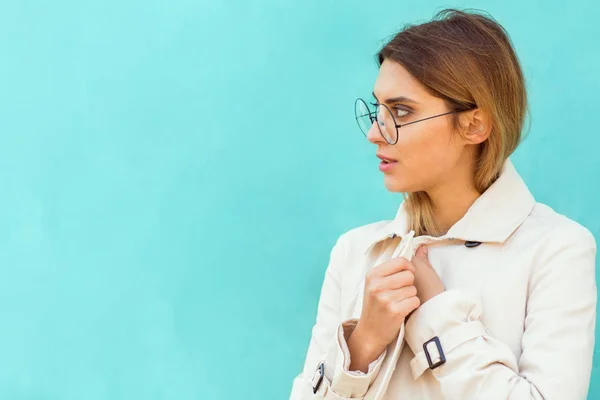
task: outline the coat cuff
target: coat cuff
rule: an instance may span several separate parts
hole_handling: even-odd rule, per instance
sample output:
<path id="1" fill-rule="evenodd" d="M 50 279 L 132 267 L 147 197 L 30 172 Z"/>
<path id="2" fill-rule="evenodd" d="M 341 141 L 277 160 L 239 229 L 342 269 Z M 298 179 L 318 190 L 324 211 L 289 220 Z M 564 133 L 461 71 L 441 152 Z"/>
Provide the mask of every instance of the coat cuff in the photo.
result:
<path id="1" fill-rule="evenodd" d="M 482 309 L 477 298 L 459 289 L 452 289 L 444 292 L 423 303 L 409 318 L 406 324 L 406 332 L 405 337 L 407 343 L 415 355 L 411 363 L 411 368 L 415 380 L 426 370 L 432 367 L 434 373 L 443 371 L 445 360 L 450 354 L 453 349 L 470 340 L 480 336 L 490 335 L 481 322 Z M 440 364 L 437 368 L 436 363 Z"/>
<path id="2" fill-rule="evenodd" d="M 379 373 L 383 361 L 387 352 L 386 348 L 377 359 L 370 363 L 366 374 L 361 371 L 350 371 L 349 369 L 351 362 L 349 349 L 347 344 L 347 340 L 354 329 L 358 321 L 357 319 L 351 319 L 342 322 L 338 327 L 337 333 L 338 349 L 338 355 L 336 358 L 336 364 L 331 384 L 331 390 L 343 398 L 360 399 L 364 397 L 372 383 Z"/>

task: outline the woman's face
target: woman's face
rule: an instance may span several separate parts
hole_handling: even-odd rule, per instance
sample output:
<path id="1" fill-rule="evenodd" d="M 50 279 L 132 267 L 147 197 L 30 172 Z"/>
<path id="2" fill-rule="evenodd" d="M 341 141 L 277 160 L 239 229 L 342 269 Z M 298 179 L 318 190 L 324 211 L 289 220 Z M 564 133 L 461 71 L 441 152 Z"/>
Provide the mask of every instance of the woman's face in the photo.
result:
<path id="1" fill-rule="evenodd" d="M 367 136 L 368 140 L 377 146 L 377 154 L 397 161 L 383 167 L 385 187 L 391 192 L 407 192 L 428 191 L 451 180 L 458 166 L 464 163 L 466 155 L 472 157 L 465 149 L 467 145 L 455 130 L 452 123 L 454 114 L 449 114 L 398 128 L 398 142 L 393 145 L 386 142 L 375 123 L 371 127 Z M 393 114 L 397 124 L 403 124 L 451 111 L 443 100 L 432 95 L 400 64 L 386 59 L 380 67 L 374 90 L 375 102 L 385 104 Z M 388 100 L 397 97 L 407 98 L 402 100 Z"/>

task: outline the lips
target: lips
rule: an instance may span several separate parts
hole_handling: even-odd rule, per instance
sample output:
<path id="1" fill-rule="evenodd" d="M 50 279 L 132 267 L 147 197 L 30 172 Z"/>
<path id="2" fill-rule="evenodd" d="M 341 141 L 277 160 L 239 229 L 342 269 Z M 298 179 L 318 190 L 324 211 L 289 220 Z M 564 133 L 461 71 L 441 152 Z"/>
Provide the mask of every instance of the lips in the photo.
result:
<path id="1" fill-rule="evenodd" d="M 381 154 L 377 154 L 377 157 L 383 161 L 385 163 L 389 163 L 396 162 L 398 161 L 389 157 L 384 156 Z"/>

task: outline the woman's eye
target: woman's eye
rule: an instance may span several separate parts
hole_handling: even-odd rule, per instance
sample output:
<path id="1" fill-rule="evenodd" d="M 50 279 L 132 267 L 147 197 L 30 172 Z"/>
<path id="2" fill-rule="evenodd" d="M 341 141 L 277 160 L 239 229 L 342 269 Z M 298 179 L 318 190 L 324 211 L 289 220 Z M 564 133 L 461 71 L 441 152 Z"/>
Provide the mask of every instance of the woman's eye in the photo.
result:
<path id="1" fill-rule="evenodd" d="M 403 117 L 409 114 L 410 114 L 410 112 L 404 109 L 395 107 L 396 113 L 395 117 Z"/>

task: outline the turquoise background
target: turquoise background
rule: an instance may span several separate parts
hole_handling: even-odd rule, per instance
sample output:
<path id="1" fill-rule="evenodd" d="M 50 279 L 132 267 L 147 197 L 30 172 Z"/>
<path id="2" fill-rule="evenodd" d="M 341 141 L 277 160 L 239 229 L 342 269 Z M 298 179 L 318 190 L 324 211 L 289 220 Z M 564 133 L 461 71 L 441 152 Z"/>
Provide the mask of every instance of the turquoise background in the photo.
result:
<path id="1" fill-rule="evenodd" d="M 537 198 L 600 234 L 597 200 L 600 195 L 597 114 L 600 88 L 598 2 L 492 1 L 441 3 L 430 1 L 225 1 L 163 0 L 29 1 L 0 2 L 0 399 L 127 399 L 284 399 L 289 395 L 292 379 L 301 370 L 330 249 L 340 234 L 356 226 L 393 217 L 401 197 L 385 191 L 373 147 L 361 135 L 353 118 L 353 99 L 369 95 L 377 73 L 373 53 L 405 22 L 425 21 L 444 6 L 475 6 L 489 11 L 509 30 L 523 63 L 531 100 L 532 122 L 530 135 L 512 159 Z M 589 398 L 600 398 L 600 370 L 595 366 Z"/>

